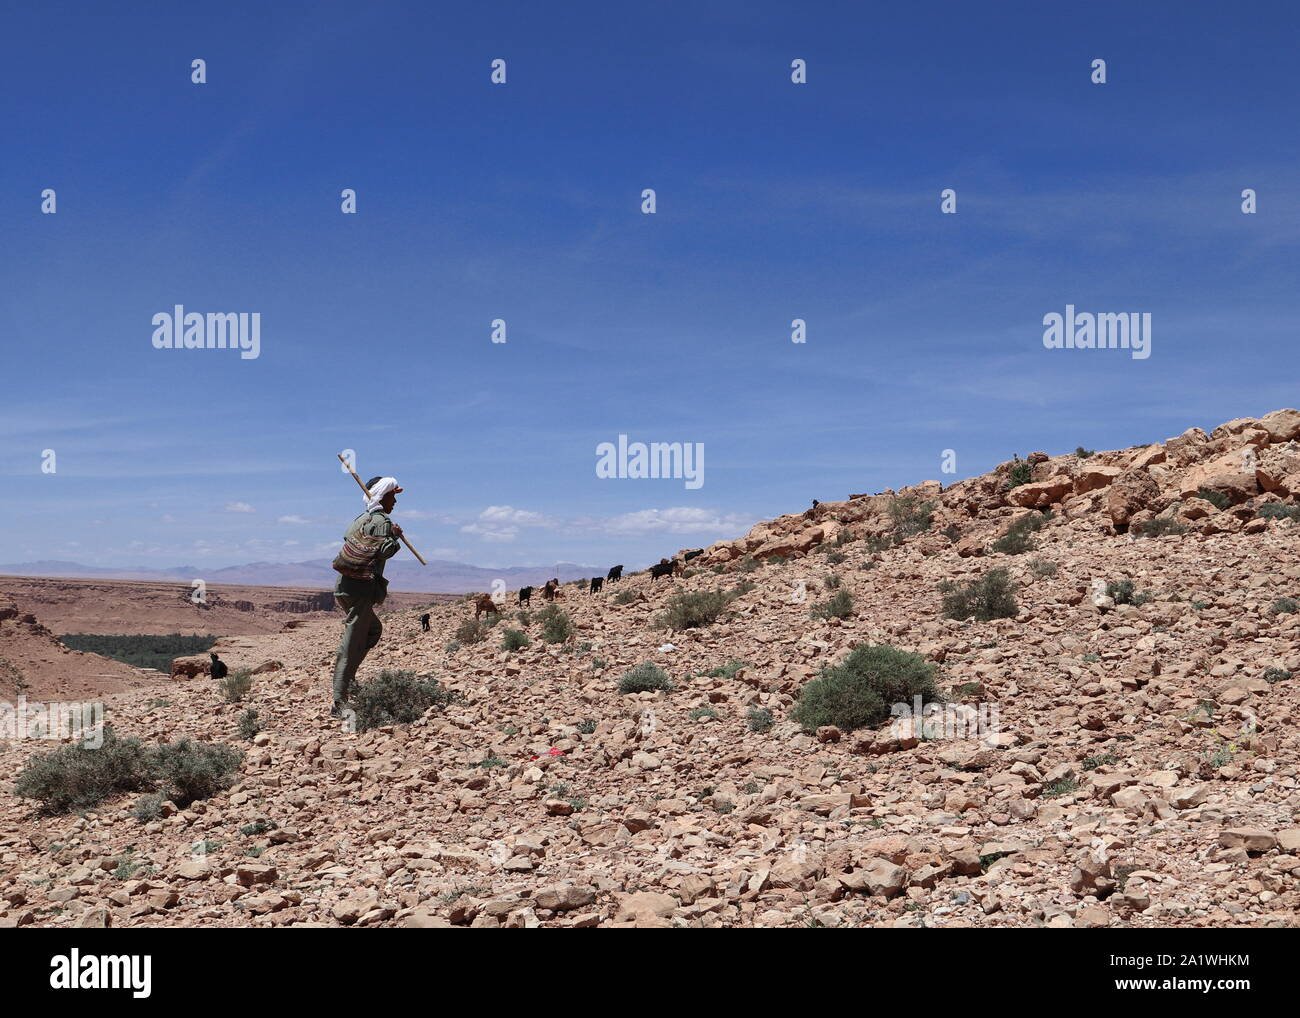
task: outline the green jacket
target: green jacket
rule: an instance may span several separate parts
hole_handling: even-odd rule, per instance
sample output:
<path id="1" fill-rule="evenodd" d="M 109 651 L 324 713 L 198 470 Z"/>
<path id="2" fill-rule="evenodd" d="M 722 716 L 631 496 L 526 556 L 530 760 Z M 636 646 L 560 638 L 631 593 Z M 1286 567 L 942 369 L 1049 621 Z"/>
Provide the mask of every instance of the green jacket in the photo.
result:
<path id="1" fill-rule="evenodd" d="M 362 513 L 350 525 L 345 535 L 345 540 L 357 534 L 387 538 L 380 546 L 375 560 L 373 580 L 362 580 L 340 575 L 335 587 L 335 593 L 355 598 L 367 598 L 377 605 L 386 599 L 388 581 L 382 576 L 386 561 L 401 549 L 400 541 L 394 536 L 390 517 L 380 510 Z"/>

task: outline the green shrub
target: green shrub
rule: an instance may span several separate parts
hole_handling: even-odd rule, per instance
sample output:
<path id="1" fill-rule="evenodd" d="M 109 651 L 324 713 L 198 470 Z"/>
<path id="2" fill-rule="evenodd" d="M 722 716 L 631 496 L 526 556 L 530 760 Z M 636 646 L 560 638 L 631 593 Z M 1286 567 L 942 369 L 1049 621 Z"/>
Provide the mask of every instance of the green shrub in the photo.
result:
<path id="1" fill-rule="evenodd" d="M 1036 545 L 1031 536 L 1042 528 L 1051 517 L 1043 514 L 1031 512 L 1020 516 L 1010 524 L 1006 532 L 990 546 L 993 552 L 1010 555 L 1017 555 L 1034 549 Z"/>
<path id="2" fill-rule="evenodd" d="M 692 709 L 688 714 L 689 720 L 696 721 L 706 719 L 712 720 L 717 718 L 718 714 L 716 710 L 710 706 L 703 706 Z"/>
<path id="3" fill-rule="evenodd" d="M 541 637 L 545 643 L 554 644 L 565 642 L 574 636 L 576 631 L 570 618 L 567 614 L 554 605 L 549 605 L 538 614 L 538 619 L 542 627 Z"/>
<path id="4" fill-rule="evenodd" d="M 1041 578 L 1056 576 L 1058 572 L 1058 567 L 1057 563 L 1040 558 L 1032 560 L 1028 563 L 1031 571 L 1036 577 Z"/>
<path id="5" fill-rule="evenodd" d="M 774 716 L 771 710 L 764 708 L 750 708 L 747 713 L 747 723 L 750 731 L 758 733 L 764 733 L 771 730 L 774 725 Z"/>
<path id="6" fill-rule="evenodd" d="M 895 496 L 890 502 L 887 510 L 891 519 L 894 535 L 898 538 L 904 539 L 920 534 L 931 527 L 934 505 L 932 501 L 923 500 L 918 494 Z"/>
<path id="7" fill-rule="evenodd" d="M 248 709 L 244 711 L 239 720 L 238 729 L 240 736 L 249 742 L 261 731 L 257 710 Z"/>
<path id="8" fill-rule="evenodd" d="M 1276 600 L 1271 609 L 1271 613 L 1275 615 L 1289 614 L 1293 614 L 1300 610 L 1300 604 L 1294 598 L 1287 597 Z"/>
<path id="9" fill-rule="evenodd" d="M 1282 503 L 1264 503 L 1257 511 L 1257 516 L 1266 519 L 1272 518 L 1296 520 L 1300 518 L 1300 505 L 1290 505 Z"/>
<path id="10" fill-rule="evenodd" d="M 146 823 L 159 819 L 163 816 L 162 806 L 167 801 L 166 796 L 160 793 L 149 793 L 139 798 L 131 811 L 131 816 L 142 823 Z"/>
<path id="11" fill-rule="evenodd" d="M 826 574 L 823 581 L 825 587 L 829 590 L 839 589 L 842 583 L 841 578 L 834 574 Z"/>
<path id="12" fill-rule="evenodd" d="M 920 656 L 885 644 L 857 647 L 840 664 L 824 667 L 819 675 L 804 686 L 790 716 L 808 732 L 825 725 L 833 725 L 844 731 L 881 724 L 889 718 L 892 704 L 904 703 L 911 707 L 917 696 L 923 703 L 942 700 L 935 684 L 937 667 Z"/>
<path id="13" fill-rule="evenodd" d="M 674 631 L 706 627 L 716 622 L 731 601 L 731 597 L 727 593 L 719 591 L 680 593 L 669 601 L 664 612 L 659 618 L 659 626 Z"/>
<path id="14" fill-rule="evenodd" d="M 847 559 L 847 555 L 840 551 L 830 551 L 826 556 L 827 562 L 832 565 L 837 565 L 842 563 Z"/>
<path id="15" fill-rule="evenodd" d="M 459 624 L 454 633 L 455 641 L 462 645 L 470 645 L 480 643 L 486 636 L 488 627 L 483 624 L 481 620 L 467 618 Z"/>
<path id="16" fill-rule="evenodd" d="M 526 648 L 531 645 L 531 640 L 522 630 L 506 629 L 503 633 L 500 647 L 503 651 L 512 652 Z"/>
<path id="17" fill-rule="evenodd" d="M 1270 684 L 1291 679 L 1293 674 L 1287 670 L 1274 667 L 1269 667 L 1263 674 L 1262 678 Z"/>
<path id="18" fill-rule="evenodd" d="M 1007 481 L 1004 490 L 1010 490 L 1030 482 L 1032 478 L 1032 468 L 1030 464 L 1020 460 L 1017 456 L 1009 472 Z"/>
<path id="19" fill-rule="evenodd" d="M 1152 538 L 1168 535 L 1182 535 L 1187 533 L 1189 528 L 1171 516 L 1158 516 L 1150 520 L 1136 525 L 1134 529 L 1138 536 Z"/>
<path id="20" fill-rule="evenodd" d="M 91 749 L 81 742 L 59 747 L 49 752 L 35 755 L 28 759 L 16 779 L 14 789 L 17 796 L 39 800 L 43 813 L 53 814 L 90 809 L 106 799 L 125 793 L 151 790 L 156 783 L 149 767 L 149 754 L 136 738 L 118 738 L 112 727 L 105 726 L 101 746 Z"/>
<path id="21" fill-rule="evenodd" d="M 724 666 L 719 666 L 702 673 L 704 677 L 717 678 L 733 678 L 739 671 L 747 666 L 747 662 L 737 659 L 731 659 Z"/>
<path id="22" fill-rule="evenodd" d="M 669 693 L 673 688 L 670 678 L 662 669 L 650 662 L 642 662 L 627 672 L 620 678 L 618 690 L 620 694 L 627 694 L 661 690 Z"/>
<path id="23" fill-rule="evenodd" d="M 973 618 L 980 622 L 1000 618 L 1014 618 L 1019 611 L 1015 598 L 1015 586 L 1006 569 L 996 568 L 962 587 L 948 580 L 939 586 L 943 596 L 943 611 L 948 618 L 962 620 Z"/>
<path id="24" fill-rule="evenodd" d="M 215 743 L 195 742 L 186 737 L 176 742 L 154 747 L 150 752 L 150 767 L 165 795 L 179 807 L 184 808 L 195 801 L 208 798 L 225 789 L 235 782 L 244 754 L 230 746 Z"/>
<path id="25" fill-rule="evenodd" d="M 1195 497 L 1208 501 L 1216 507 L 1216 509 L 1221 510 L 1228 508 L 1231 504 L 1231 499 L 1225 494 L 1219 491 L 1202 487 L 1197 492 Z"/>
<path id="26" fill-rule="evenodd" d="M 623 590 L 618 593 L 614 599 L 615 603 L 619 605 L 626 605 L 634 602 L 638 599 L 636 593 L 631 590 Z"/>
<path id="27" fill-rule="evenodd" d="M 1096 454 L 1094 450 L 1087 450 L 1081 445 L 1076 447 L 1075 454 L 1079 459 L 1086 459 Z"/>
<path id="28" fill-rule="evenodd" d="M 832 597 L 825 601 L 815 604 L 810 610 L 811 617 L 821 619 L 836 618 L 845 619 L 851 616 L 853 612 L 853 601 L 846 589 L 839 589 Z"/>
<path id="29" fill-rule="evenodd" d="M 240 669 L 228 674 L 218 681 L 218 688 L 224 699 L 230 703 L 237 703 L 242 701 L 243 697 L 249 693 L 253 684 L 253 677 L 249 669 Z"/>
<path id="30" fill-rule="evenodd" d="M 452 640 L 444 644 L 444 650 L 449 653 L 457 652 L 461 647 L 460 641 Z"/>
<path id="31" fill-rule="evenodd" d="M 352 701 L 357 731 L 362 732 L 378 727 L 394 724 L 409 724 L 419 719 L 432 707 L 445 707 L 453 698 L 453 694 L 443 688 L 437 680 L 429 678 L 419 678 L 413 672 L 383 670 L 374 680 L 356 686 Z"/>
<path id="32" fill-rule="evenodd" d="M 531 611 L 521 610 L 517 612 L 517 618 L 519 622 L 524 628 L 528 628 L 532 623 L 533 619 Z"/>
<path id="33" fill-rule="evenodd" d="M 957 524 L 951 523 L 944 528 L 941 532 L 948 540 L 954 544 L 958 542 L 961 536 L 961 531 Z"/>
<path id="34" fill-rule="evenodd" d="M 1107 584 L 1105 594 L 1114 600 L 1116 604 L 1129 604 L 1133 602 L 1135 586 L 1132 580 L 1126 579 L 1119 581 L 1113 581 Z"/>

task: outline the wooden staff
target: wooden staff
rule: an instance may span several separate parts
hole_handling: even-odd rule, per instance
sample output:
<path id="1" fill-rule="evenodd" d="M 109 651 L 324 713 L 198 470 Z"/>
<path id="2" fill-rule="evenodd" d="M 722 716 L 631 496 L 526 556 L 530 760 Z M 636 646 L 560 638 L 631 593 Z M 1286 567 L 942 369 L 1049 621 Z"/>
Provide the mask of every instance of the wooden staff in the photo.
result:
<path id="1" fill-rule="evenodd" d="M 365 485 L 356 473 L 351 467 L 341 453 L 336 455 L 340 461 L 348 471 L 369 500 L 370 495 Z M 427 565 L 427 563 L 409 541 L 404 532 L 399 535 L 402 543 L 406 546 L 422 565 Z"/>

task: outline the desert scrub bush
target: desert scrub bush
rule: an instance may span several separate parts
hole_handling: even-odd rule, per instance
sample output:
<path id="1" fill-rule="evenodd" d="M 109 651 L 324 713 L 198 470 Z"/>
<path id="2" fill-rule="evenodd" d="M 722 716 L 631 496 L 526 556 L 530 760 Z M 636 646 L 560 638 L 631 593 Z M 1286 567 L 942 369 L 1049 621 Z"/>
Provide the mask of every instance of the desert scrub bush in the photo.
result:
<path id="1" fill-rule="evenodd" d="M 251 690 L 253 683 L 253 678 L 249 669 L 239 669 L 218 681 L 218 687 L 224 699 L 230 703 L 239 703 Z"/>
<path id="2" fill-rule="evenodd" d="M 1058 574 L 1058 564 L 1052 561 L 1038 558 L 1031 560 L 1028 564 L 1031 572 L 1035 577 L 1040 578 L 1052 577 Z"/>
<path id="3" fill-rule="evenodd" d="M 747 713 L 747 724 L 750 732 L 763 733 L 770 731 L 774 724 L 774 716 L 771 710 L 764 708 L 750 708 Z"/>
<path id="4" fill-rule="evenodd" d="M 588 718 L 580 720 L 575 726 L 581 734 L 594 734 L 598 723 L 593 719 Z"/>
<path id="5" fill-rule="evenodd" d="M 1216 490 L 1203 487 L 1197 490 L 1196 496 L 1214 505 L 1216 509 L 1221 510 L 1228 508 L 1231 504 L 1230 498 L 1225 494 Z"/>
<path id="6" fill-rule="evenodd" d="M 824 576 L 823 582 L 826 589 L 831 590 L 839 589 L 842 582 L 839 576 L 833 573 L 829 573 Z"/>
<path id="7" fill-rule="evenodd" d="M 1292 678 L 1292 673 L 1287 670 L 1274 667 L 1267 668 L 1262 676 L 1263 680 L 1271 684 L 1276 682 L 1288 680 Z"/>
<path id="8" fill-rule="evenodd" d="M 715 678 L 733 678 L 739 671 L 747 666 L 747 662 L 737 659 L 731 659 L 725 665 L 716 667 L 705 672 L 701 673 L 704 677 Z"/>
<path id="9" fill-rule="evenodd" d="M 444 650 L 449 653 L 457 652 L 461 647 L 460 641 L 452 640 L 444 644 Z"/>
<path id="10" fill-rule="evenodd" d="M 1171 516 L 1158 516 L 1150 520 L 1135 525 L 1134 529 L 1138 536 L 1152 538 L 1170 535 L 1182 535 L 1187 533 L 1189 528 Z"/>
<path id="11" fill-rule="evenodd" d="M 714 720 L 718 717 L 718 713 L 714 708 L 707 706 L 701 706 L 691 710 L 688 714 L 690 720 L 695 721 L 707 719 Z"/>
<path id="12" fill-rule="evenodd" d="M 564 643 L 575 635 L 576 630 L 568 614 L 553 604 L 548 606 L 538 613 L 538 620 L 541 625 L 541 639 L 548 644 Z"/>
<path id="13" fill-rule="evenodd" d="M 838 551 L 832 551 L 826 555 L 827 562 L 832 565 L 837 565 L 842 563 L 847 559 L 847 555 L 845 553 Z"/>
<path id="14" fill-rule="evenodd" d="M 1010 555 L 1017 555 L 1034 549 L 1036 545 L 1031 536 L 1042 528 L 1051 517 L 1034 511 L 1019 517 L 1010 524 L 1006 532 L 991 545 L 991 550 L 998 553 Z"/>
<path id="15" fill-rule="evenodd" d="M 512 652 L 527 648 L 531 645 L 531 640 L 524 631 L 515 629 L 507 629 L 503 631 L 500 649 L 507 652 Z"/>
<path id="16" fill-rule="evenodd" d="M 882 553 L 897 545 L 900 542 L 892 535 L 870 535 L 864 540 L 869 553 L 874 554 Z"/>
<path id="17" fill-rule="evenodd" d="M 946 617 L 958 620 L 975 619 L 981 622 L 999 618 L 1014 618 L 1018 612 L 1018 606 L 1015 600 L 1015 586 L 1006 569 L 996 568 L 963 586 L 947 580 L 939 588 L 943 596 L 943 610 Z"/>
<path id="18" fill-rule="evenodd" d="M 818 676 L 805 685 L 791 711 L 791 718 L 808 732 L 825 725 L 833 725 L 845 731 L 877 725 L 890 718 L 891 706 L 898 703 L 913 704 L 915 698 L 920 697 L 923 703 L 943 700 L 935 686 L 936 666 L 916 654 L 885 645 L 870 645 L 857 647 L 839 664 L 824 667 Z"/>
<path id="19" fill-rule="evenodd" d="M 167 800 L 165 795 L 158 793 L 149 793 L 139 798 L 131 811 L 131 816 L 142 823 L 147 823 L 162 817 L 163 813 L 162 807 Z"/>
<path id="20" fill-rule="evenodd" d="M 1019 459 L 1017 454 L 1009 471 L 1004 490 L 1008 491 L 1032 481 L 1032 468 L 1030 464 Z"/>
<path id="21" fill-rule="evenodd" d="M 853 611 L 853 601 L 847 590 L 840 589 L 828 600 L 815 604 L 810 610 L 810 616 L 819 619 L 827 619 L 832 617 L 844 619 L 852 615 Z"/>
<path id="22" fill-rule="evenodd" d="M 1290 505 L 1282 503 L 1265 503 L 1258 508 L 1257 516 L 1261 518 L 1288 519 L 1293 521 L 1300 518 L 1300 505 Z"/>
<path id="23" fill-rule="evenodd" d="M 922 499 L 918 494 L 895 496 L 888 505 L 888 511 L 892 524 L 893 532 L 896 537 L 905 538 L 915 536 L 929 529 L 932 522 L 934 502 Z"/>
<path id="24" fill-rule="evenodd" d="M 248 709 L 241 714 L 238 724 L 239 735 L 246 741 L 252 741 L 261 730 L 258 713 L 256 710 Z"/>
<path id="25" fill-rule="evenodd" d="M 395 671 L 384 669 L 376 678 L 355 687 L 351 705 L 355 715 L 356 730 L 360 732 L 391 724 L 409 724 L 419 719 L 429 708 L 446 706 L 454 696 L 433 678 L 421 678 L 409 671 Z"/>
<path id="26" fill-rule="evenodd" d="M 740 572 L 751 572 L 760 568 L 760 563 L 751 555 L 747 554 L 740 559 L 737 568 Z"/>
<path id="27" fill-rule="evenodd" d="M 196 801 L 208 798 L 234 784 L 243 756 L 242 752 L 228 745 L 193 741 L 188 738 L 183 738 L 177 742 L 161 745 L 150 750 L 150 767 L 165 795 L 181 809 Z"/>
<path id="28" fill-rule="evenodd" d="M 532 623 L 533 620 L 531 611 L 521 610 L 517 612 L 517 619 L 521 626 L 525 628 L 529 627 Z"/>
<path id="29" fill-rule="evenodd" d="M 732 599 L 727 593 L 719 591 L 679 593 L 671 598 L 657 623 L 658 628 L 665 628 L 675 632 L 690 629 L 707 627 L 717 621 Z"/>
<path id="30" fill-rule="evenodd" d="M 14 792 L 20 797 L 38 800 L 42 813 L 55 814 L 90 809 L 105 800 L 126 793 L 152 790 L 156 783 L 149 767 L 149 754 L 137 738 L 118 738 L 112 727 L 105 726 L 99 748 L 90 748 L 83 742 L 59 747 L 49 752 L 35 755 L 28 759 L 15 781 Z"/>
<path id="31" fill-rule="evenodd" d="M 1270 610 L 1273 615 L 1293 614 L 1300 610 L 1300 604 L 1294 599 L 1289 597 L 1285 597 L 1275 601 Z"/>
<path id="32" fill-rule="evenodd" d="M 961 533 L 960 527 L 954 523 L 950 523 L 939 532 L 954 544 L 960 539 Z"/>
<path id="33" fill-rule="evenodd" d="M 670 677 L 659 667 L 650 662 L 642 662 L 631 669 L 620 678 L 618 689 L 620 694 L 627 694 L 661 690 L 669 693 L 673 688 Z"/>
<path id="34" fill-rule="evenodd" d="M 1112 582 L 1107 585 L 1105 593 L 1114 600 L 1116 604 L 1130 604 L 1139 606 L 1152 600 L 1153 595 L 1146 592 L 1136 592 L 1134 582 L 1128 579 Z"/>
<path id="35" fill-rule="evenodd" d="M 1095 455 L 1095 450 L 1087 450 L 1081 445 L 1076 447 L 1075 454 L 1078 459 L 1086 459 Z"/>
<path id="36" fill-rule="evenodd" d="M 744 580 L 729 592 L 728 597 L 733 600 L 751 592 L 757 588 L 757 584 L 752 581 Z"/>
<path id="37" fill-rule="evenodd" d="M 479 643 L 486 637 L 487 627 L 478 619 L 465 619 L 458 626 L 454 633 L 455 642 L 461 645 L 470 645 Z"/>
<path id="38" fill-rule="evenodd" d="M 638 599 L 636 594 L 630 590 L 623 590 L 618 593 L 614 600 L 617 605 L 625 605 L 633 603 Z"/>

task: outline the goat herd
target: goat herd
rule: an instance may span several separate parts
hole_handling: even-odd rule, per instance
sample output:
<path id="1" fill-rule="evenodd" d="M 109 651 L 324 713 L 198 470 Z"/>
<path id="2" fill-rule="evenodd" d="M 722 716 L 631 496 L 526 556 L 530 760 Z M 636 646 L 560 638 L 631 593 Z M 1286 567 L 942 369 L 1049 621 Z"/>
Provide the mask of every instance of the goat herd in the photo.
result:
<path id="1" fill-rule="evenodd" d="M 663 576 L 673 577 L 681 575 L 690 561 L 703 554 L 704 548 L 684 552 L 680 558 L 663 559 L 657 564 L 650 566 L 648 571 L 652 582 Z M 623 564 L 619 564 L 609 569 L 605 577 L 592 577 L 587 583 L 588 594 L 602 591 L 605 582 L 618 582 L 622 577 Z M 483 593 L 475 598 L 475 617 L 479 618 L 483 613 L 500 614 L 500 606 L 491 594 Z M 539 590 L 544 600 L 550 602 L 555 600 L 560 584 L 558 578 L 551 578 Z M 517 600 L 519 605 L 529 604 L 536 587 L 526 586 L 518 591 Z"/>

